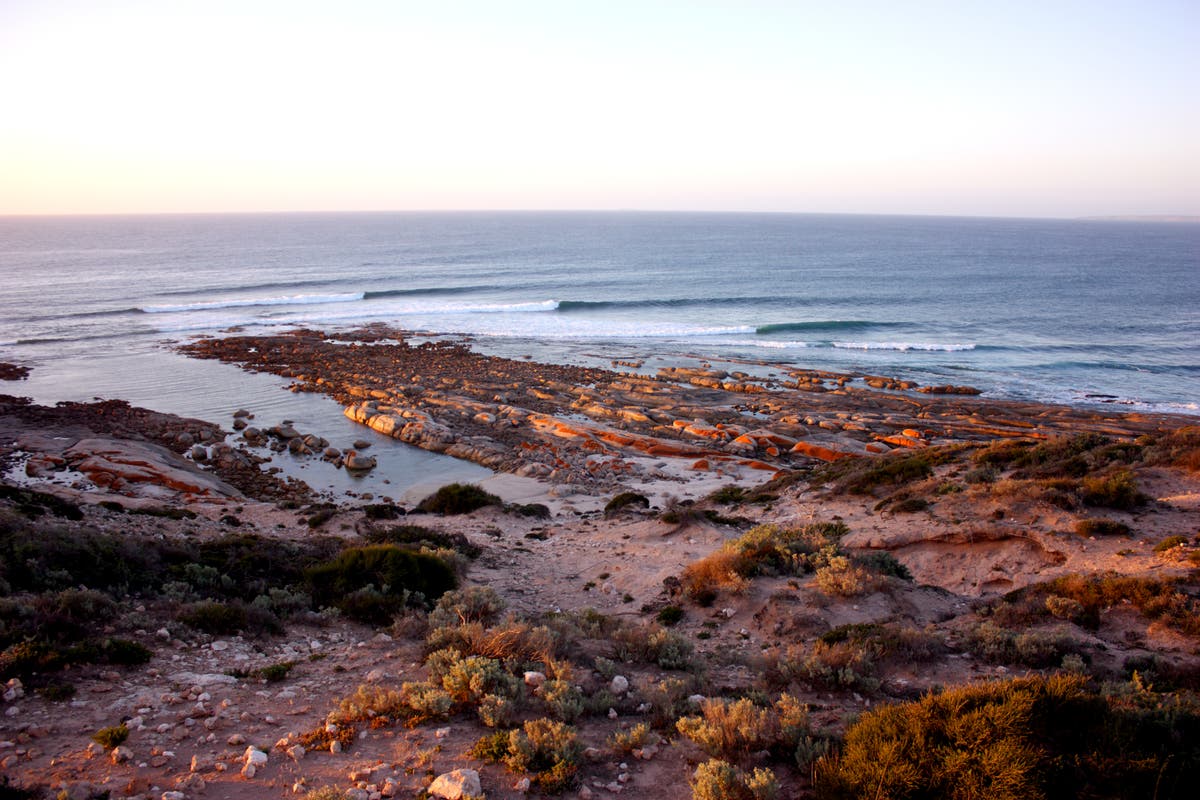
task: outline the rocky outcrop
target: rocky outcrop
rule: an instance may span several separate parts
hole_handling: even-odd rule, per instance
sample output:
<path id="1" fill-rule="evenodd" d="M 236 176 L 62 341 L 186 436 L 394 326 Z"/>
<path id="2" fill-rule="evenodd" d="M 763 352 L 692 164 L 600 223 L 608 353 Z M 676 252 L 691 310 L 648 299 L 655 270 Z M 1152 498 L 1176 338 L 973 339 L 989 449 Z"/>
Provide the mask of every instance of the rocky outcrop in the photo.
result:
<path id="1" fill-rule="evenodd" d="M 488 357 L 451 342 L 408 344 L 400 331 L 358 340 L 346 347 L 322 332 L 300 331 L 286 336 L 210 338 L 182 348 L 192 356 L 219 359 L 294 378 L 294 390 L 324 392 L 344 403 L 346 416 L 380 433 L 424 449 L 467 459 L 491 468 L 604 491 L 662 473 L 654 464 L 678 459 L 679 470 L 783 470 L 850 457 L 957 442 L 986 441 L 1000 436 L 1039 437 L 1093 430 L 1128 438 L 1162 429 L 1154 420 L 982 399 L 968 386 L 917 387 L 913 382 L 884 377 L 791 369 L 788 382 L 773 378 L 766 364 L 756 372 L 718 369 L 709 365 L 664 367 L 653 376 Z M 274 435 L 295 442 L 300 433 L 281 427 Z"/>

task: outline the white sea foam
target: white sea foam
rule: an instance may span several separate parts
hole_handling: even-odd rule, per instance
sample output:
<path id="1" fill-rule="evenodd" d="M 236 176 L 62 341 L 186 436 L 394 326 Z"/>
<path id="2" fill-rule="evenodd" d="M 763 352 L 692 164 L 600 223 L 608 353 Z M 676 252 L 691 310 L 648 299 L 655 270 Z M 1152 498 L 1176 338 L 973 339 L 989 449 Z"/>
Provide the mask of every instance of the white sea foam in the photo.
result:
<path id="1" fill-rule="evenodd" d="M 231 308 L 306 304 L 320 304 L 353 302 L 363 300 L 364 292 L 323 295 L 301 295 L 202 301 L 193 303 L 153 305 L 141 307 L 140 310 L 146 313 L 180 313 Z"/>
<path id="2" fill-rule="evenodd" d="M 876 350 L 960 352 L 973 350 L 977 347 L 974 343 L 954 344 L 930 343 L 918 342 L 833 342 L 832 347 L 843 349 Z"/>
<path id="3" fill-rule="evenodd" d="M 732 346 L 744 346 L 774 349 L 798 349 L 811 347 L 808 343 L 803 341 L 786 341 L 764 340 L 759 339 L 753 340 L 742 340 L 732 340 L 726 343 Z"/>

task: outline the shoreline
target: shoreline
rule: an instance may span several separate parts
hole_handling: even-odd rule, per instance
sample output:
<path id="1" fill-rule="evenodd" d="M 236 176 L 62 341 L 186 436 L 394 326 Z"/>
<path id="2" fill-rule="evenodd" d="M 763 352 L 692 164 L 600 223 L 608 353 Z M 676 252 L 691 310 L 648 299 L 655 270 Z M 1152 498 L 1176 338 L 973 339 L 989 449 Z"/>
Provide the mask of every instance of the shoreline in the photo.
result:
<path id="1" fill-rule="evenodd" d="M 267 372 L 291 379 L 290 391 L 328 395 L 343 406 L 345 416 L 367 428 L 431 452 L 444 453 L 504 473 L 547 481 L 559 494 L 598 495 L 650 484 L 685 484 L 700 478 L 745 484 L 847 457 L 918 451 L 931 446 L 1017 438 L 1042 439 L 1087 431 L 1128 441 L 1190 424 L 1187 416 L 1098 410 L 982 398 L 971 387 L 917 385 L 885 376 L 783 368 L 768 362 L 704 362 L 704 366 L 635 371 L 642 363 L 614 360 L 612 369 L 549 364 L 481 354 L 465 342 L 376 325 L 330 333 L 305 328 L 282 334 L 202 338 L 176 348 L 189 357 L 219 360 L 252 372 Z"/>

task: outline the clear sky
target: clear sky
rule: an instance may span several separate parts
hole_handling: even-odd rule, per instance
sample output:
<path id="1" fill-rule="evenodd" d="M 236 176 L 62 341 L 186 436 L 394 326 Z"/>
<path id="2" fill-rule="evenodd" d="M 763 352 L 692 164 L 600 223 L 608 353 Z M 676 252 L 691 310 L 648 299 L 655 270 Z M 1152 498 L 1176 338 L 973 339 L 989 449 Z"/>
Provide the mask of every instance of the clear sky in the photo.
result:
<path id="1" fill-rule="evenodd" d="M 1047 216 L 1200 213 L 1200 2 L 1196 0 L 1029 0 L 745 2 L 381 0 L 377 1 L 0 0 L 0 213 L 513 208 L 628 208 Z"/>

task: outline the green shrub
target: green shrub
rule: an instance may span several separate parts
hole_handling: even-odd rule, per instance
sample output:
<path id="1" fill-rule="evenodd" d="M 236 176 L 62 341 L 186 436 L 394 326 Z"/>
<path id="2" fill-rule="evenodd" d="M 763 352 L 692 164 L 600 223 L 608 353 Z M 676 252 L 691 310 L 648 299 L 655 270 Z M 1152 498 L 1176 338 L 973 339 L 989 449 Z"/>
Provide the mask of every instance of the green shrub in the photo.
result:
<path id="1" fill-rule="evenodd" d="M 991 662 L 1016 664 L 1036 668 L 1052 667 L 1061 664 L 1064 656 L 1076 653 L 1080 646 L 1078 641 L 1061 632 L 1029 631 L 1014 633 L 989 622 L 984 622 L 971 631 L 967 640 L 968 649 L 980 658 Z"/>
<path id="2" fill-rule="evenodd" d="M 734 541 L 728 542 L 719 550 L 689 565 L 682 575 L 683 588 L 688 597 L 702 605 L 711 604 L 721 591 L 739 593 L 748 588 L 750 577 L 761 574 L 778 575 L 799 575 L 828 564 L 830 559 L 837 554 L 840 539 L 849 531 L 842 522 L 830 523 L 813 523 L 797 529 L 787 529 L 771 524 L 758 525 Z"/>
<path id="3" fill-rule="evenodd" d="M 123 743 L 128 737 L 130 732 L 127 726 L 123 722 L 119 725 L 100 729 L 93 734 L 91 738 L 107 750 L 111 750 Z"/>
<path id="4" fill-rule="evenodd" d="M 750 699 L 733 700 L 707 699 L 701 703 L 702 716 L 686 716 L 677 721 L 676 726 L 679 733 L 691 740 L 712 756 L 733 759 L 743 758 L 754 752 L 770 748 L 778 740 L 778 721 L 768 709 L 758 707 Z"/>
<path id="5" fill-rule="evenodd" d="M 840 597 L 854 597 L 874 590 L 877 584 L 872 574 L 861 566 L 855 564 L 843 556 L 834 556 L 829 559 L 827 564 L 817 569 L 814 578 L 815 585 L 825 594 Z"/>
<path id="6" fill-rule="evenodd" d="M 881 486 L 905 485 L 925 478 L 931 475 L 935 466 L 946 463 L 956 457 L 958 449 L 951 447 L 929 448 L 914 452 L 893 453 L 881 456 L 848 458 L 826 465 L 813 474 L 813 482 L 818 483 L 833 483 L 835 491 L 855 494 L 869 494 Z"/>
<path id="7" fill-rule="evenodd" d="M 575 782 L 583 747 L 578 741 L 575 729 L 563 723 L 546 719 L 529 720 L 519 729 L 507 732 L 501 731 L 479 740 L 469 753 L 473 757 L 494 762 L 502 762 L 513 772 L 529 774 L 532 781 L 547 793 L 558 793 L 571 787 Z"/>
<path id="8" fill-rule="evenodd" d="M 667 626 L 673 626 L 682 620 L 684 615 L 683 609 L 675 605 L 668 605 L 659 610 L 656 616 L 656 620 L 661 624 Z"/>
<path id="9" fill-rule="evenodd" d="M 417 507 L 421 511 L 446 515 L 456 515 L 468 513 L 489 505 L 502 506 L 503 502 L 500 498 L 472 484 L 453 483 L 442 487 L 422 500 Z"/>
<path id="10" fill-rule="evenodd" d="M 418 550 L 425 548 L 432 550 L 444 549 L 454 551 L 470 558 L 476 558 L 483 550 L 472 542 L 462 533 L 444 533 L 419 525 L 406 524 L 386 527 L 371 527 L 364 532 L 363 538 L 371 544 L 386 544 L 407 546 L 411 549 Z"/>
<path id="11" fill-rule="evenodd" d="M 489 586 L 472 586 L 461 589 L 447 592 L 437 601 L 436 606 L 429 615 L 429 624 L 433 627 L 470 623 L 493 624 L 505 607 L 504 600 Z"/>
<path id="12" fill-rule="evenodd" d="M 1146 497 L 1139 491 L 1132 471 L 1128 469 L 1120 469 L 1103 474 L 1084 478 L 1082 482 L 1081 496 L 1084 503 L 1091 506 L 1099 506 L 1127 510 L 1132 509 L 1146 502 Z"/>
<path id="13" fill-rule="evenodd" d="M 1167 435 L 1150 441 L 1144 453 L 1144 460 L 1149 464 L 1174 466 L 1193 472 L 1200 471 L 1200 426 L 1186 426 Z"/>
<path id="14" fill-rule="evenodd" d="M 104 641 L 101 647 L 103 660 L 109 664 L 127 666 L 135 666 L 149 662 L 153 656 L 153 651 L 138 642 L 117 638 L 109 638 Z"/>
<path id="15" fill-rule="evenodd" d="M 649 623 L 643 625 L 624 627 L 615 632 L 612 636 L 614 658 L 627 662 L 654 663 L 664 669 L 686 670 L 693 667 L 692 657 L 693 647 L 691 641 L 686 637 L 668 630 L 657 624 Z"/>
<path id="16" fill-rule="evenodd" d="M 1140 797 L 1181 798 L 1190 796 L 1200 773 L 1200 720 L 1195 713 L 1173 709 L 1140 709 L 1123 707 L 1088 691 L 1083 677 L 1058 675 L 1045 678 L 1033 677 L 959 688 L 867 712 L 847 730 L 840 755 L 818 761 L 815 771 L 815 793 L 820 800 L 860 798 L 994 798 L 998 800 L 1063 797 L 1116 798 Z"/>
<path id="17" fill-rule="evenodd" d="M 530 503 L 528 504 L 518 504 L 509 506 L 507 510 L 520 516 L 536 519 L 549 519 L 551 516 L 551 509 L 544 504 L 538 503 Z"/>
<path id="18" fill-rule="evenodd" d="M 773 771 L 767 768 L 759 767 L 748 773 L 723 760 L 711 759 L 697 766 L 691 781 L 693 800 L 773 800 L 778 796 L 779 788 L 777 779 Z"/>
<path id="19" fill-rule="evenodd" d="M 280 682 L 286 679 L 292 670 L 296 665 L 296 661 L 284 661 L 268 665 L 255 671 L 255 674 L 267 682 L 272 683 Z"/>
<path id="20" fill-rule="evenodd" d="M 791 646 L 776 654 L 766 670 L 766 678 L 769 683 L 780 686 L 799 684 L 829 691 L 848 691 L 875 692 L 880 682 L 874 677 L 876 656 L 873 648 L 862 642 L 851 640 L 840 640 L 833 642 L 817 641 L 811 647 Z"/>
<path id="21" fill-rule="evenodd" d="M 539 689 L 539 696 L 546 705 L 550 716 L 555 719 L 568 723 L 573 722 L 583 714 L 585 709 L 585 699 L 582 693 L 568 680 L 551 679 L 546 681 Z"/>
<path id="22" fill-rule="evenodd" d="M 391 503 L 375 503 L 362 506 L 361 510 L 366 518 L 370 520 L 392 520 L 397 519 L 405 513 L 403 509 Z"/>
<path id="23" fill-rule="evenodd" d="M 478 655 L 464 656 L 456 649 L 446 649 L 431 654 L 426 660 L 430 682 L 435 685 L 440 684 L 454 703 L 461 705 L 477 704 L 484 695 L 497 695 L 505 697 L 516 697 L 519 687 L 517 679 L 506 670 L 498 660 Z"/>
<path id="24" fill-rule="evenodd" d="M 608 501 L 604 509 L 605 516 L 611 515 L 629 506 L 636 506 L 645 509 L 649 508 L 650 503 L 648 498 L 643 495 L 632 492 L 624 492 L 616 495 Z"/>
<path id="25" fill-rule="evenodd" d="M 1187 537 L 1182 535 L 1173 535 L 1165 538 L 1156 544 L 1152 550 L 1156 553 L 1163 553 L 1187 543 L 1188 541 Z"/>
<path id="26" fill-rule="evenodd" d="M 77 693 L 77 689 L 75 685 L 70 683 L 50 682 L 36 689 L 37 693 L 50 702 L 62 702 L 71 699 Z M 4 797 L 1 793 L 0 797 Z"/>
<path id="27" fill-rule="evenodd" d="M 1078 520 L 1075 526 L 1075 531 L 1078 535 L 1087 537 L 1094 536 L 1128 536 L 1131 531 L 1128 525 L 1114 520 L 1090 518 Z"/>
<path id="28" fill-rule="evenodd" d="M 1089 575 L 1068 574 L 1044 583 L 1034 584 L 1008 594 L 992 611 L 992 619 L 999 624 L 1011 627 L 1026 626 L 1047 614 L 1045 603 L 1047 596 L 1056 595 L 1078 601 L 1083 608 L 1075 622 L 1083 627 L 1094 629 L 1099 626 L 1100 615 L 1104 610 L 1127 601 L 1151 619 L 1158 620 L 1180 632 L 1192 636 L 1200 635 L 1200 599 L 1181 589 L 1178 581 L 1119 575 L 1113 572 Z"/>
<path id="29" fill-rule="evenodd" d="M 723 505 L 731 505 L 740 504 L 746 501 L 748 493 L 745 488 L 735 485 L 727 485 L 710 493 L 708 499 L 715 503 Z"/>
<path id="30" fill-rule="evenodd" d="M 52 494 L 37 491 L 32 489 L 4 484 L 0 484 L 0 499 L 11 501 L 16 511 L 30 518 L 39 517 L 47 513 L 62 518 L 73 521 L 83 520 L 83 514 L 78 505 L 62 499 Z"/>
<path id="31" fill-rule="evenodd" d="M 854 561 L 861 566 L 879 575 L 897 578 L 908 581 L 914 580 L 908 568 L 891 554 L 885 551 L 874 551 L 854 556 Z"/>
<path id="32" fill-rule="evenodd" d="M 309 569 L 307 573 L 315 603 L 322 606 L 340 607 L 352 593 L 371 587 L 377 587 L 379 594 L 385 598 L 384 607 L 390 606 L 392 612 L 399 610 L 411 594 L 418 594 L 431 601 L 439 598 L 446 592 L 454 588 L 457 582 L 455 572 L 440 558 L 393 545 L 374 545 L 372 546 L 346 549 L 331 561 Z M 380 606 L 376 604 L 372 613 L 380 613 Z"/>
<path id="33" fill-rule="evenodd" d="M 554 658 L 559 648 L 560 640 L 552 630 L 544 626 L 536 626 L 524 621 L 511 620 L 491 627 L 474 622 L 432 629 L 426 639 L 426 648 L 429 653 L 452 647 L 465 655 L 480 655 L 507 663 L 520 664 L 540 662 L 544 663 Z"/>
<path id="34" fill-rule="evenodd" d="M 923 498 L 910 497 L 901 500 L 891 505 L 891 512 L 900 514 L 921 512 L 928 509 L 930 505 L 928 501 Z"/>
<path id="35" fill-rule="evenodd" d="M 243 606 L 214 601 L 194 603 L 182 609 L 176 617 L 179 621 L 197 630 L 216 635 L 232 635 L 246 628 L 248 621 L 246 611 Z"/>
<path id="36" fill-rule="evenodd" d="M 656 743 L 660 740 L 659 736 L 652 731 L 650 725 L 645 722 L 641 722 L 626 730 L 618 730 L 610 737 L 609 744 L 614 751 L 628 755 L 635 751 Z"/>
<path id="37" fill-rule="evenodd" d="M 310 515 L 306 521 L 307 526 L 311 529 L 315 529 L 323 525 L 335 516 L 336 512 L 336 508 L 320 508 Z"/>

